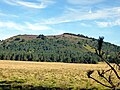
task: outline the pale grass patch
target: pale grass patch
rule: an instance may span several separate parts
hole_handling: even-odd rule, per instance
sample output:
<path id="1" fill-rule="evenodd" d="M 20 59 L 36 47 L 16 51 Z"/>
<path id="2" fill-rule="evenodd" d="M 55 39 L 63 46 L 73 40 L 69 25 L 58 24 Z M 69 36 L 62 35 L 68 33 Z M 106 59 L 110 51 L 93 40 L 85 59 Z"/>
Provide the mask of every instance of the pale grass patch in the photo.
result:
<path id="1" fill-rule="evenodd" d="M 86 74 L 87 70 L 93 70 L 109 69 L 109 68 L 106 64 L 102 63 L 98 64 L 80 64 L 64 63 L 46 62 L 35 62 L 21 61 L 17 61 L 1 60 L 0 63 L 0 81 L 6 80 L 10 81 L 11 80 L 15 80 L 22 81 L 23 79 L 23 83 L 20 84 L 23 85 L 31 85 L 35 86 L 52 87 L 70 88 L 77 89 L 84 88 L 88 88 L 87 89 L 95 87 L 100 88 L 106 88 L 98 84 L 94 81 L 88 78 Z M 93 75 L 97 78 L 96 74 Z"/>

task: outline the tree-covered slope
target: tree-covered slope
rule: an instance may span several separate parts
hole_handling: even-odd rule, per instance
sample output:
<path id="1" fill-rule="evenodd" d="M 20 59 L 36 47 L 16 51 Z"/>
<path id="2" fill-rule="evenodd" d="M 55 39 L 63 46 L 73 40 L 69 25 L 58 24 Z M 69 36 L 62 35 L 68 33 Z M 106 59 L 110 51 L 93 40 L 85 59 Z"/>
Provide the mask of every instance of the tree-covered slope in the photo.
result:
<path id="1" fill-rule="evenodd" d="M 0 42 L 0 59 L 3 60 L 14 60 L 35 61 L 39 61 L 60 62 L 67 62 L 84 63 L 96 63 L 101 60 L 95 55 L 95 49 L 93 48 L 97 48 L 97 39 L 87 37 L 83 35 L 78 34 L 78 35 L 73 34 L 69 33 L 65 33 L 61 35 L 52 36 L 48 36 L 40 35 L 39 36 L 35 35 L 21 35 L 15 36 Z M 103 45 L 103 50 L 101 51 L 105 52 L 106 56 L 109 60 L 109 61 L 114 62 L 114 61 L 116 57 L 116 53 L 120 51 L 120 47 L 106 42 L 104 42 Z"/>

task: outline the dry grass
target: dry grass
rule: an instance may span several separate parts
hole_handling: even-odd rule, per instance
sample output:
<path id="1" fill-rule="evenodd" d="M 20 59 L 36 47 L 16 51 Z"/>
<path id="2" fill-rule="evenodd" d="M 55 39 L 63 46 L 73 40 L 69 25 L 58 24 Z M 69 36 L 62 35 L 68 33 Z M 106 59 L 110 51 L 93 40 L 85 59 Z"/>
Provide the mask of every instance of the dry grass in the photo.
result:
<path id="1" fill-rule="evenodd" d="M 26 85 L 39 86 L 52 88 L 54 87 L 67 88 L 78 89 L 85 88 L 87 89 L 96 87 L 97 88 L 104 89 L 106 88 L 98 84 L 94 81 L 90 79 L 87 78 L 86 74 L 87 70 L 95 70 L 106 69 L 110 68 L 105 64 L 104 63 L 96 64 L 74 64 L 60 63 L 42 62 L 32 62 L 14 61 L 8 61 L 3 60 L 5 61 L 0 61 L 0 83 L 4 81 L 7 81 L 9 83 L 11 81 L 15 81 L 20 85 Z M 17 84 L 13 82 L 9 84 L 15 85 Z M 96 74 L 94 74 L 94 77 L 98 78 Z"/>

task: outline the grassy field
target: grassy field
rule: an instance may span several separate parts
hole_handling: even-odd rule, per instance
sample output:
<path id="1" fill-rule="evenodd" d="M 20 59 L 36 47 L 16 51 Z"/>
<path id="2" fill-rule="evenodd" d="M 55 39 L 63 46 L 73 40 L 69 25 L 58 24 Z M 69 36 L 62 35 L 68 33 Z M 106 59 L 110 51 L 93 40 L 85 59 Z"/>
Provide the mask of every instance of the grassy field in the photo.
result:
<path id="1" fill-rule="evenodd" d="M 86 88 L 85 89 L 97 88 L 100 89 L 106 89 L 106 88 L 92 80 L 88 78 L 87 77 L 86 72 L 89 70 L 99 70 L 104 69 L 104 70 L 109 68 L 106 64 L 102 63 L 98 64 L 81 64 L 63 63 L 43 62 L 33 62 L 15 61 L 10 61 L 6 60 L 2 61 L 1 59 L 0 64 L 0 89 L 5 89 L 12 88 L 12 90 L 15 88 L 15 90 L 16 90 L 16 88 L 20 90 L 22 88 L 28 88 L 26 89 L 35 88 L 46 88 L 67 89 L 72 89 L 77 90 Z M 93 74 L 93 76 L 100 80 L 102 78 L 98 78 L 97 74 Z M 117 80 L 118 79 L 114 80 L 117 81 Z"/>

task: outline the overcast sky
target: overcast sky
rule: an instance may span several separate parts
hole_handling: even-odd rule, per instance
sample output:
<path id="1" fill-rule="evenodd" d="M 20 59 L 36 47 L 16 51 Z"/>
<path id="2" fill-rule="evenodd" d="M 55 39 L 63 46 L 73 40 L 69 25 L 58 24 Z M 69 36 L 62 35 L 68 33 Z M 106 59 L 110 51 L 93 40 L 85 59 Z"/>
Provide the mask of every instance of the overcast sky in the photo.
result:
<path id="1" fill-rule="evenodd" d="M 105 37 L 105 41 L 110 42 L 114 44 L 116 44 L 120 46 L 120 37 L 119 39 L 120 33 L 120 0 L 0 0 L 0 40 L 5 39 L 14 35 L 23 34 L 35 34 L 39 35 L 40 34 L 49 35 L 53 35 L 65 33 L 69 33 L 82 34 L 91 37 L 98 38 L 99 36 L 103 36 Z"/>

